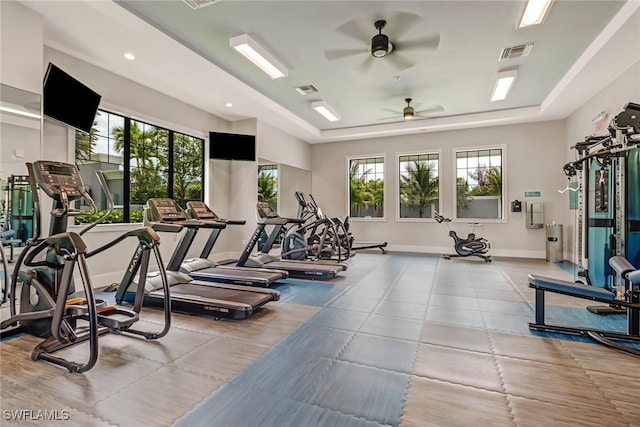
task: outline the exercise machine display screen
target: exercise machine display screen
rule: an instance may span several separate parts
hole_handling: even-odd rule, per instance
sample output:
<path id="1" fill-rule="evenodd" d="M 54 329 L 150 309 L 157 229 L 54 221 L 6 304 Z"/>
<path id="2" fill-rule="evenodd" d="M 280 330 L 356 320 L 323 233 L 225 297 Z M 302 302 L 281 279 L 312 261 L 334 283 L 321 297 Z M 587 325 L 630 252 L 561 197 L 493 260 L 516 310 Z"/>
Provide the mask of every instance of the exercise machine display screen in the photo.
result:
<path id="1" fill-rule="evenodd" d="M 201 202 L 191 202 L 189 206 L 197 219 L 204 220 L 212 220 L 217 219 L 217 216 L 207 207 L 205 203 Z"/>
<path id="2" fill-rule="evenodd" d="M 72 201 L 83 197 L 84 186 L 76 165 L 59 162 L 47 161 L 36 161 L 34 164 L 34 170 L 38 184 L 49 196 L 55 199 L 59 199 L 61 192 L 66 193 L 67 200 Z"/>
<path id="3" fill-rule="evenodd" d="M 174 200 L 166 198 L 152 198 L 154 199 L 149 199 L 148 204 L 153 214 L 153 220 L 163 222 L 169 222 L 186 221 L 187 217 L 185 213 L 177 204 Z"/>

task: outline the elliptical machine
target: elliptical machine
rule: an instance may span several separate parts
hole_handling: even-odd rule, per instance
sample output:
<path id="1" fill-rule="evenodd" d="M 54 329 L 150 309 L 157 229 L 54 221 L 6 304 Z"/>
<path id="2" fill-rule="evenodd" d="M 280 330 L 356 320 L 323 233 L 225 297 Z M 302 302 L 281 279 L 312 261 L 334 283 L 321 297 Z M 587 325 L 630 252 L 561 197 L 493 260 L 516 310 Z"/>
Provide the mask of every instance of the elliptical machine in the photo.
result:
<path id="1" fill-rule="evenodd" d="M 96 212 L 98 207 L 85 190 L 77 167 L 72 164 L 50 161 L 38 161 L 26 164 L 33 195 L 35 227 L 36 232 L 34 237 L 20 255 L 11 279 L 9 296 L 11 317 L 0 323 L 4 338 L 18 331 L 25 331 L 32 335 L 45 339 L 34 348 L 31 356 L 32 360 L 44 360 L 63 367 L 70 372 L 82 373 L 92 368 L 98 360 L 98 336 L 108 332 L 137 335 L 147 339 L 157 339 L 167 334 L 170 327 L 170 293 L 163 265 L 158 248 L 159 238 L 156 232 L 148 227 L 136 228 L 89 253 L 81 235 L 109 216 L 113 207 L 113 201 L 101 171 L 95 172 L 107 197 L 109 208 L 105 215 L 77 233 L 66 231 L 69 216 L 78 215 L 80 211 L 72 209 L 71 202 L 83 199 Z M 139 320 L 144 290 L 144 280 L 138 284 L 133 309 L 109 306 L 104 301 L 95 299 L 92 282 L 88 270 L 86 260 L 118 244 L 128 237 L 135 237 L 139 242 L 127 271 L 132 279 L 138 271 L 143 278 L 147 272 L 150 253 L 154 253 L 163 278 L 165 297 L 165 312 L 164 327 L 159 331 L 146 331 L 134 329 L 132 325 Z M 41 239 L 41 220 L 38 186 L 54 201 L 51 217 L 50 236 Z M 54 355 L 58 351 L 84 341 L 89 341 L 89 356 L 87 362 L 79 363 Z M 83 290 L 82 297 L 75 297 L 74 271 L 78 268 Z M 21 283 L 20 295 L 16 294 L 17 282 Z M 21 313 L 17 313 L 17 298 Z"/>
<path id="2" fill-rule="evenodd" d="M 475 256 L 480 258 L 487 262 L 491 262 L 491 255 L 487 255 L 491 245 L 487 239 L 480 237 L 476 237 L 474 230 L 477 227 L 482 225 L 478 223 L 470 223 L 471 231 L 465 239 L 460 238 L 454 230 L 452 230 L 450 225 L 451 219 L 449 218 L 445 218 L 436 211 L 434 213 L 434 217 L 438 223 L 446 223 L 449 229 L 449 236 L 451 236 L 454 241 L 454 248 L 457 254 L 444 254 L 441 256 L 445 259 L 449 259 L 452 257 L 464 257 Z"/>

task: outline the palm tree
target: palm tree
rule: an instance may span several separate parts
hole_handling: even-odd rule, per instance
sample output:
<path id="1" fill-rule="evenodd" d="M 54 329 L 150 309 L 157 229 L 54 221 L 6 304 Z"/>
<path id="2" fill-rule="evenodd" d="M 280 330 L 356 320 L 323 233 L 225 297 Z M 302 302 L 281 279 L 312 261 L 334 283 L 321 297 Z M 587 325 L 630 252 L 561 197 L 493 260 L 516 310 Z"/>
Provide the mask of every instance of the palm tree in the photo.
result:
<path id="1" fill-rule="evenodd" d="M 401 189 L 401 208 L 404 206 L 418 208 L 419 217 L 423 218 L 425 208 L 439 199 L 439 184 L 438 177 L 434 177 L 434 166 L 432 162 L 419 161 L 415 161 L 407 165 L 407 175 L 401 176 L 400 191 Z"/>
<path id="2" fill-rule="evenodd" d="M 167 181 L 168 151 L 168 136 L 166 130 L 151 127 L 145 131 L 141 129 L 139 123 L 131 120 L 130 131 L 130 141 L 129 148 L 131 161 L 136 163 L 131 169 L 130 176 L 131 183 L 130 204 L 144 204 L 150 197 L 164 197 L 168 196 Z M 116 127 L 111 131 L 115 141 L 114 148 L 119 152 L 124 152 L 124 127 Z"/>
<path id="3" fill-rule="evenodd" d="M 463 178 L 458 177 L 456 181 L 456 196 L 457 216 L 461 218 L 461 212 L 467 209 L 473 201 L 473 200 L 470 196 L 469 184 L 467 180 Z"/>
<path id="4" fill-rule="evenodd" d="M 372 199 L 372 196 L 364 180 L 364 174 L 358 174 L 358 162 L 352 161 L 350 165 L 349 175 L 350 187 L 350 216 L 357 217 L 362 216 L 362 211 L 366 210 L 367 206 L 367 201 Z"/>
<path id="5" fill-rule="evenodd" d="M 98 129 L 94 126 L 98 124 L 95 120 L 89 133 L 81 132 L 76 130 L 75 137 L 75 153 L 76 165 L 79 161 L 81 163 L 85 163 L 90 161 L 92 152 L 96 142 L 98 138 Z"/>
<path id="6" fill-rule="evenodd" d="M 383 217 L 384 188 L 384 181 L 380 179 L 375 179 L 367 182 L 366 186 L 368 194 L 370 198 L 366 201 L 367 205 L 367 209 L 371 205 L 373 205 L 373 217 Z"/>
<path id="7" fill-rule="evenodd" d="M 501 170 L 497 167 L 492 167 L 488 168 L 480 168 L 472 176 L 479 184 L 472 190 L 471 194 L 475 196 L 500 196 L 502 189 L 502 183 Z"/>
<path id="8" fill-rule="evenodd" d="M 185 135 L 175 133 L 174 138 L 173 175 L 173 195 L 180 205 L 189 200 L 201 200 L 202 154 L 202 145 L 200 141 Z"/>
<path id="9" fill-rule="evenodd" d="M 258 175 L 258 201 L 268 203 L 271 208 L 275 211 L 277 211 L 277 182 L 275 178 L 269 173 L 265 171 L 261 171 Z"/>

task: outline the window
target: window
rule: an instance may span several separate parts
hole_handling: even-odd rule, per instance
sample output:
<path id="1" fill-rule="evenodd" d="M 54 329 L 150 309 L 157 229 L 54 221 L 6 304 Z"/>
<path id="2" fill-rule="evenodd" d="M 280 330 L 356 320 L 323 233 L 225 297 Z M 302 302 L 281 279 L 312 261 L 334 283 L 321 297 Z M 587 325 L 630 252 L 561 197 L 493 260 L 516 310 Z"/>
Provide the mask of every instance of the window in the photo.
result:
<path id="1" fill-rule="evenodd" d="M 498 219 L 503 218 L 503 183 L 502 179 L 503 165 L 503 148 L 498 148 L 464 150 L 456 151 L 456 192 L 457 218 L 475 218 Z"/>
<path id="2" fill-rule="evenodd" d="M 399 218 L 432 218 L 434 212 L 439 210 L 439 153 L 425 153 L 419 154 L 400 155 L 398 159 L 399 181 Z"/>
<path id="3" fill-rule="evenodd" d="M 278 180 L 278 165 L 274 164 L 268 165 L 258 165 L 258 201 L 268 203 L 271 208 L 277 213 Z"/>
<path id="4" fill-rule="evenodd" d="M 384 218 L 384 157 L 368 157 L 366 158 L 355 158 L 349 159 L 349 184 L 350 182 L 349 196 L 350 216 L 356 218 Z"/>
<path id="5" fill-rule="evenodd" d="M 76 132 L 76 160 L 85 185 L 100 210 L 106 209 L 106 201 L 95 174 L 96 169 L 102 171 L 114 200 L 115 210 L 108 221 L 113 222 L 141 222 L 143 208 L 149 198 L 156 197 L 168 197 L 176 199 L 183 208 L 188 200 L 203 200 L 204 140 L 104 111 L 98 110 L 90 135 L 80 132 Z M 88 221 L 91 219 L 78 216 L 76 222 Z M 98 194 L 92 194 L 95 188 Z"/>

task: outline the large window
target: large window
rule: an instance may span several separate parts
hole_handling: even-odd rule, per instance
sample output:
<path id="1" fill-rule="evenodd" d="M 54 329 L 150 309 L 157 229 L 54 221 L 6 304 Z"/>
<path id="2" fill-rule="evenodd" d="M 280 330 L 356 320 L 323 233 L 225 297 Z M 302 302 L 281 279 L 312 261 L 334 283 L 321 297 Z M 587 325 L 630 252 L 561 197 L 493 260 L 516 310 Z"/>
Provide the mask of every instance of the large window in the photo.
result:
<path id="1" fill-rule="evenodd" d="M 424 153 L 418 154 L 399 155 L 398 160 L 399 182 L 399 218 L 433 218 L 434 211 L 439 211 L 439 153 Z"/>
<path id="2" fill-rule="evenodd" d="M 143 208 L 149 198 L 156 197 L 168 197 L 176 199 L 183 208 L 188 200 L 203 200 L 203 178 L 204 140 L 146 123 L 104 111 L 99 110 L 90 134 L 76 132 L 76 160 L 85 185 L 100 209 L 106 209 L 106 199 L 95 176 L 95 171 L 99 169 L 103 172 L 115 204 L 115 210 L 109 220 L 111 222 L 141 222 Z M 88 220 L 77 216 L 76 221 Z"/>
<path id="3" fill-rule="evenodd" d="M 503 148 L 491 148 L 489 149 L 477 149 L 456 151 L 456 192 L 457 218 L 503 219 L 503 182 L 502 178 L 503 166 Z"/>
<path id="4" fill-rule="evenodd" d="M 356 218 L 380 218 L 384 217 L 384 157 L 368 157 L 364 158 L 351 158 L 348 163 L 349 167 L 349 185 L 350 183 L 349 196 L 350 216 Z"/>
<path id="5" fill-rule="evenodd" d="M 278 180 L 278 165 L 274 164 L 268 165 L 258 165 L 258 201 L 268 203 L 271 208 L 277 213 Z"/>

